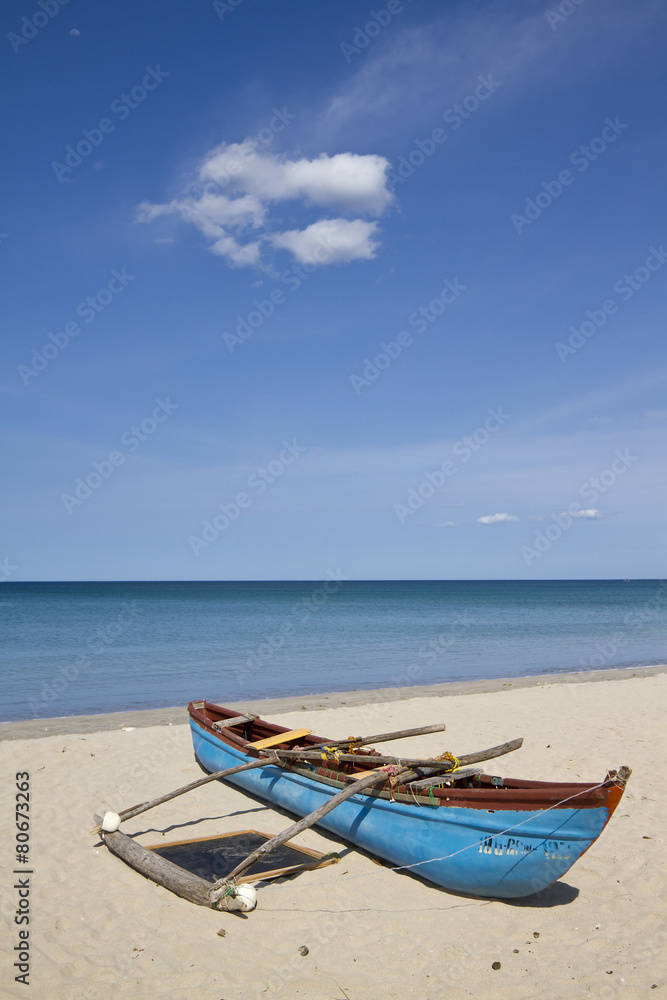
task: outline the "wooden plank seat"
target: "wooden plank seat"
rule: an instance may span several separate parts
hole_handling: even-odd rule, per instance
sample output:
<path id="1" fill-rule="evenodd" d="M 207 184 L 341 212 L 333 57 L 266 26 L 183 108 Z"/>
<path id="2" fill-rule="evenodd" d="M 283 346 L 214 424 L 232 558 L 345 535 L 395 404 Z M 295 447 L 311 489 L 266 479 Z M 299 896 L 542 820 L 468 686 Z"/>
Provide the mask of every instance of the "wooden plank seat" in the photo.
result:
<path id="1" fill-rule="evenodd" d="M 277 746 L 283 743 L 296 741 L 311 733 L 311 729 L 298 729 L 276 734 L 275 735 L 252 743 L 248 743 L 248 747 L 259 750 Z"/>

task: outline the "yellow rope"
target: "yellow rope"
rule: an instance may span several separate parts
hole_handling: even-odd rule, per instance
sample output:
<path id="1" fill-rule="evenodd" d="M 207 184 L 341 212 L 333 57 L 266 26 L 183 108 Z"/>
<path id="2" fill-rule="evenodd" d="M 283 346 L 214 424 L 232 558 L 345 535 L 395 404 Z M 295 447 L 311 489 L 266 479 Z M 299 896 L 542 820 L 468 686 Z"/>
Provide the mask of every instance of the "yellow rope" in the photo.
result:
<path id="1" fill-rule="evenodd" d="M 457 757 L 451 752 L 448 751 L 443 754 L 436 757 L 436 760 L 443 761 L 448 760 L 453 763 L 453 767 L 451 770 L 456 770 L 460 767 L 460 763 Z"/>

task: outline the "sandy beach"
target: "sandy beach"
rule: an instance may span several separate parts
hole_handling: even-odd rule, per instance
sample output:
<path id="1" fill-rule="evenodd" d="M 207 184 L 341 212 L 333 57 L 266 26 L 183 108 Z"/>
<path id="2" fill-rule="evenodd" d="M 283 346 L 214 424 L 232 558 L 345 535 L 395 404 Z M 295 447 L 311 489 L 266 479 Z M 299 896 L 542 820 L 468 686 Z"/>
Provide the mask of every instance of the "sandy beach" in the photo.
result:
<path id="1" fill-rule="evenodd" d="M 601 780 L 608 769 L 627 764 L 634 771 L 621 805 L 600 839 L 558 884 L 522 901 L 503 902 L 459 897 L 410 875 L 398 874 L 332 837 L 309 829 L 297 841 L 306 846 L 343 855 L 337 865 L 258 887 L 258 909 L 245 917 L 194 906 L 131 871 L 90 834 L 93 813 L 124 808 L 200 778 L 183 709 L 7 724 L 0 727 L 2 770 L 0 825 L 3 848 L 2 911 L 8 928 L 3 940 L 3 995 L 26 996 L 13 968 L 20 927 L 13 922 L 18 900 L 14 862 L 16 772 L 30 774 L 30 984 L 35 995 L 55 1000 L 88 1000 L 92 997 L 234 1000 L 269 997 L 281 1000 L 380 1000 L 384 998 L 498 997 L 515 1000 L 660 996 L 665 987 L 665 871 L 663 841 L 667 815 L 659 787 L 664 773 L 665 739 L 662 717 L 667 691 L 667 666 L 394 691 L 343 693 L 253 705 L 273 721 L 334 737 L 446 722 L 446 733 L 409 740 L 411 754 L 429 755 L 448 749 L 462 754 L 523 735 L 523 749 L 492 764 L 491 774 L 551 780 Z M 123 829 L 146 845 L 251 828 L 274 835 L 293 819 L 216 781 L 125 823 Z M 384 745 L 405 753 L 405 742 Z"/>

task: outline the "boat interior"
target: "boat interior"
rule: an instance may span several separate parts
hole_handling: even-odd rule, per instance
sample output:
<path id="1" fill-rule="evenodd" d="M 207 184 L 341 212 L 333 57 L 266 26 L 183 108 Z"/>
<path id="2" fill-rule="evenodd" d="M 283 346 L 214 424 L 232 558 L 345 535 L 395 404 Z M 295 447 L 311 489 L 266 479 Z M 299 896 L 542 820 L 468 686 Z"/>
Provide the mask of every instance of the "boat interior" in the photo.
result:
<path id="1" fill-rule="evenodd" d="M 606 799 L 611 813 L 622 793 L 615 780 L 615 772 L 610 772 L 603 783 L 550 782 L 501 777 L 481 772 L 481 768 L 462 769 L 460 778 L 455 773 L 428 778 L 428 769 L 415 768 L 416 776 L 408 784 L 387 782 L 364 793 L 391 800 L 431 806 L 460 805 L 488 810 L 554 808 L 575 797 L 570 807 L 583 808 L 599 807 Z M 239 709 L 230 709 L 203 700 L 191 702 L 188 708 L 191 720 L 222 742 L 253 759 L 260 756 L 260 750 L 322 750 L 322 760 L 283 759 L 281 765 L 316 780 L 340 787 L 373 769 L 369 757 L 385 757 L 389 754 L 366 746 L 353 750 L 365 759 L 359 763 L 337 760 L 334 752 L 324 751 L 333 741 L 310 733 L 307 729 L 292 730 L 266 721 L 249 712 L 240 715 Z M 336 749 L 348 754 L 353 736 L 336 741 L 347 744 Z M 416 784 L 426 778 L 426 786 Z"/>

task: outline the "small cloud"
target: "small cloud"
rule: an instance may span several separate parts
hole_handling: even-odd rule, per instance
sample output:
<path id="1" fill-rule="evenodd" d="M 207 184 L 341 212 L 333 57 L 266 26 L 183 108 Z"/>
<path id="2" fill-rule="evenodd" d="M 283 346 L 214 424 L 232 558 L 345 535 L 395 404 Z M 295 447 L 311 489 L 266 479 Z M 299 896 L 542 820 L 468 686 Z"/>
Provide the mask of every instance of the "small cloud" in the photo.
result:
<path id="1" fill-rule="evenodd" d="M 540 523 L 544 523 L 546 519 L 542 517 L 536 516 L 529 516 L 529 520 Z"/>
<path id="2" fill-rule="evenodd" d="M 159 237 L 161 238 L 156 238 L 152 241 L 157 244 L 169 244 L 174 242 L 174 237 Z"/>
<path id="3" fill-rule="evenodd" d="M 450 521 L 449 521 L 436 525 L 439 527 L 452 527 L 457 526 L 456 522 Z"/>
<path id="4" fill-rule="evenodd" d="M 360 220 L 331 219 L 317 221 L 303 230 L 292 230 L 273 235 L 270 239 L 275 247 L 287 249 L 301 263 L 314 259 L 321 263 L 348 262 L 359 259 L 372 259 L 379 244 L 371 238 L 377 232 L 377 223 Z"/>
<path id="5" fill-rule="evenodd" d="M 74 28 L 69 31 L 70 36 L 76 37 L 80 36 L 80 32 L 78 29 Z"/>
<path id="6" fill-rule="evenodd" d="M 478 523 L 487 524 L 514 522 L 518 521 L 518 517 L 505 513 L 498 513 L 496 514 L 483 516 L 477 519 Z"/>
<path id="7" fill-rule="evenodd" d="M 590 509 L 583 509 L 579 511 L 571 513 L 572 512 L 561 512 L 561 516 L 570 513 L 572 517 L 576 518 L 591 519 L 599 519 L 605 517 L 598 509 L 592 508 Z"/>
<path id="8" fill-rule="evenodd" d="M 94 169 L 99 170 L 103 169 L 104 165 L 103 161 L 99 160 L 94 163 Z"/>
<path id="9" fill-rule="evenodd" d="M 457 503 L 443 504 L 443 508 L 460 507 L 466 506 L 466 502 L 461 502 Z"/>
<path id="10" fill-rule="evenodd" d="M 394 202 L 394 195 L 388 186 L 389 161 L 382 156 L 347 152 L 330 155 L 322 153 L 312 159 L 267 153 L 254 138 L 241 143 L 222 144 L 208 152 L 199 166 L 195 183 L 188 185 L 179 197 L 165 203 L 141 202 L 137 207 L 137 222 L 148 223 L 163 215 L 176 214 L 200 230 L 212 252 L 224 258 L 230 266 L 265 268 L 276 249 L 287 250 L 300 264 L 311 260 L 320 265 L 373 259 L 380 244 L 377 240 L 378 223 L 359 216 L 381 217 Z M 270 218 L 273 207 L 284 202 L 299 203 L 319 217 L 304 228 L 278 231 Z"/>

